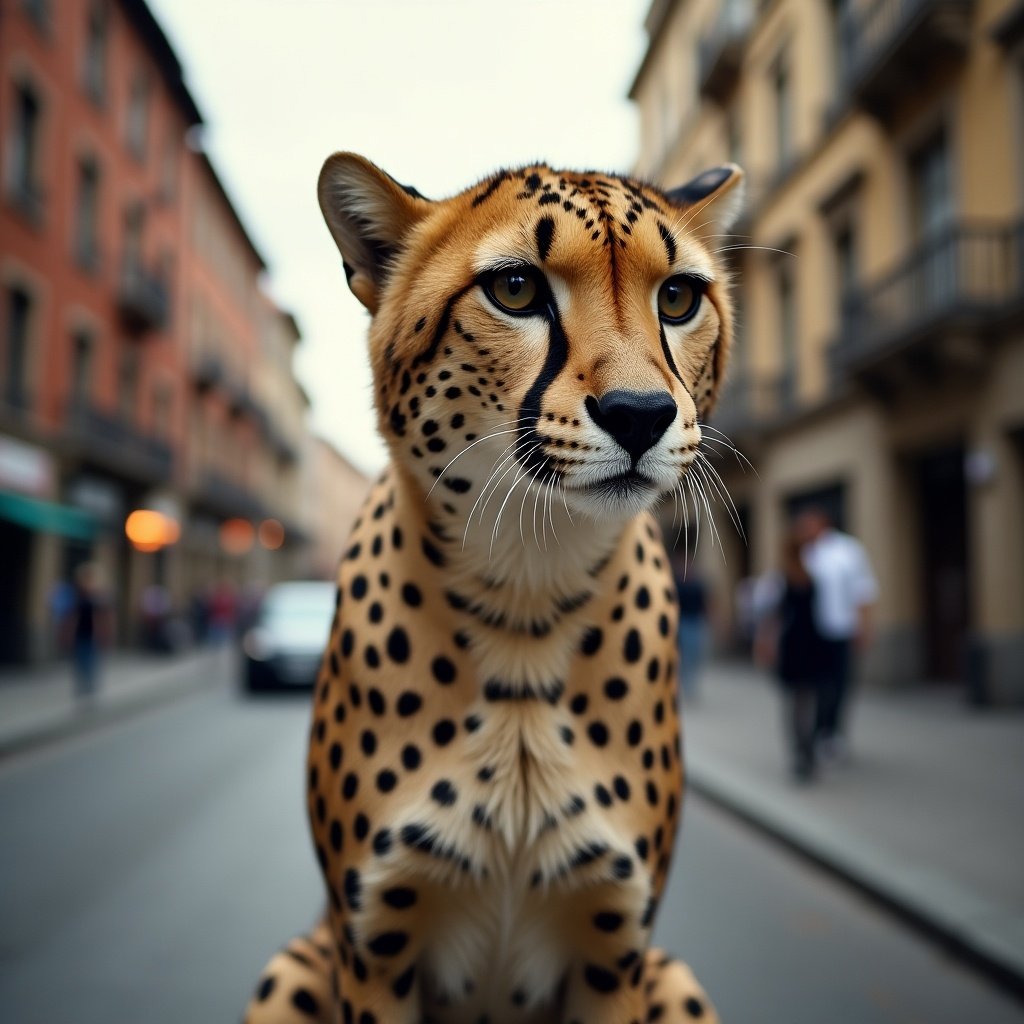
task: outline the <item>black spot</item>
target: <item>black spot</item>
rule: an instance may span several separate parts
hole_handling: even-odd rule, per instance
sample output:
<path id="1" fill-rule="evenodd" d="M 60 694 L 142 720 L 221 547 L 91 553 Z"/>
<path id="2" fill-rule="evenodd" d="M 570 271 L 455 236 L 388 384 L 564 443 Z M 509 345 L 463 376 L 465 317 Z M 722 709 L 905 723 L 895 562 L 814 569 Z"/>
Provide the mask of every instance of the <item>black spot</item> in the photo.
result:
<path id="1" fill-rule="evenodd" d="M 626 661 L 632 664 L 638 661 L 642 653 L 642 647 L 639 632 L 634 628 L 629 631 L 625 639 L 623 653 Z"/>
<path id="2" fill-rule="evenodd" d="M 588 985 L 596 991 L 605 994 L 613 992 L 619 988 L 620 980 L 616 974 L 598 965 L 588 964 L 584 969 L 584 977 Z"/>
<path id="3" fill-rule="evenodd" d="M 586 711 L 588 704 L 588 697 L 584 694 L 577 694 L 570 702 L 570 710 L 577 715 L 582 715 Z"/>
<path id="4" fill-rule="evenodd" d="M 452 683 L 456 676 L 456 670 L 454 665 L 447 657 L 439 656 L 432 661 L 431 668 L 435 679 L 440 683 L 446 685 Z"/>
<path id="5" fill-rule="evenodd" d="M 431 791 L 431 796 L 434 801 L 443 806 L 451 806 L 457 801 L 457 792 L 455 788 L 449 780 L 443 779 L 437 782 L 433 787 Z"/>
<path id="6" fill-rule="evenodd" d="M 387 639 L 387 651 L 390 658 L 396 663 L 403 664 L 408 660 L 410 652 L 408 636 L 403 628 L 395 626 L 392 630 Z"/>
<path id="7" fill-rule="evenodd" d="M 616 701 L 623 699 L 628 691 L 628 684 L 622 679 L 617 677 L 608 680 L 605 684 L 604 691 L 608 699 Z"/>
<path id="8" fill-rule="evenodd" d="M 399 886 L 385 890 L 382 894 L 382 900 L 389 906 L 395 909 L 406 909 L 414 905 L 417 899 L 417 894 L 415 890 L 411 888 L 403 886 Z"/>
<path id="9" fill-rule="evenodd" d="M 646 837 L 641 836 L 636 839 L 635 848 L 638 856 L 642 861 L 646 861 L 649 854 L 649 844 Z"/>
<path id="10" fill-rule="evenodd" d="M 613 781 L 613 787 L 617 796 L 624 801 L 628 801 L 631 793 L 629 785 L 625 777 L 621 775 L 616 775 Z"/>
<path id="11" fill-rule="evenodd" d="M 414 584 L 409 582 L 403 585 L 401 593 L 404 602 L 411 607 L 419 607 L 422 603 L 422 594 L 419 588 Z"/>
<path id="12" fill-rule="evenodd" d="M 393 931 L 378 934 L 368 941 L 368 947 L 375 955 L 383 957 L 391 957 L 398 956 L 405 948 L 408 942 L 408 934 L 401 931 Z"/>
<path id="13" fill-rule="evenodd" d="M 643 728 L 639 720 L 633 719 L 627 730 L 627 741 L 631 747 L 635 747 L 639 745 L 642 740 L 643 734 Z"/>
<path id="14" fill-rule="evenodd" d="M 336 742 L 331 745 L 329 753 L 329 758 L 332 769 L 338 770 L 342 759 L 342 748 L 340 744 Z"/>
<path id="15" fill-rule="evenodd" d="M 657 806 L 659 798 L 657 787 L 651 780 L 646 783 L 646 797 L 648 802 L 652 807 Z"/>
<path id="16" fill-rule="evenodd" d="M 658 624 L 659 633 L 664 637 L 668 637 L 670 630 L 670 625 L 668 617 L 666 614 L 662 613 L 659 617 Z"/>
<path id="17" fill-rule="evenodd" d="M 316 1017 L 319 1013 L 319 1004 L 312 994 L 304 988 L 298 988 L 292 995 L 292 1005 L 301 1012 L 311 1017 Z"/>
<path id="18" fill-rule="evenodd" d="M 362 889 L 360 876 L 357 870 L 350 868 L 344 874 L 343 884 L 346 900 L 351 909 L 357 911 L 361 909 L 361 893 Z"/>
<path id="19" fill-rule="evenodd" d="M 444 477 L 444 483 L 447 488 L 455 493 L 461 494 L 468 492 L 472 485 L 471 481 L 457 477 Z M 457 393 L 453 396 L 449 394 L 449 397 L 458 397 L 459 389 L 450 387 L 449 392 L 455 391 Z"/>
<path id="20" fill-rule="evenodd" d="M 364 754 L 368 757 L 373 756 L 377 747 L 377 741 L 375 733 L 371 730 L 367 729 L 362 732 L 360 739 L 361 748 Z"/>
<path id="21" fill-rule="evenodd" d="M 376 855 L 381 856 L 386 855 L 390 850 L 392 846 L 392 837 L 389 829 L 385 828 L 378 831 L 374 837 L 373 842 L 373 848 Z"/>
<path id="22" fill-rule="evenodd" d="M 446 746 L 454 738 L 456 731 L 455 723 L 449 719 L 442 719 L 437 722 L 432 731 L 434 742 L 439 746 Z"/>
<path id="23" fill-rule="evenodd" d="M 367 666 L 374 669 L 380 666 L 380 657 L 375 645 L 368 645 L 364 651 L 364 659 Z"/>
<path id="24" fill-rule="evenodd" d="M 257 1000 L 261 1002 L 267 1000 L 272 993 L 275 987 L 276 981 L 273 976 L 266 976 L 261 982 L 257 990 L 256 995 Z"/>
<path id="25" fill-rule="evenodd" d="M 405 691 L 400 696 L 396 706 L 399 716 L 404 717 L 408 717 L 419 711 L 422 706 L 422 699 L 419 695 L 412 691 Z"/>
<path id="26" fill-rule="evenodd" d="M 608 743 L 608 731 L 606 726 L 600 720 L 590 723 L 587 729 L 588 734 L 594 746 L 603 747 Z"/>
<path id="27" fill-rule="evenodd" d="M 368 704 L 372 713 L 378 717 L 384 715 L 386 710 L 386 702 L 382 693 L 377 688 L 370 688 L 367 693 Z"/>
<path id="28" fill-rule="evenodd" d="M 346 658 L 350 656 L 354 647 L 354 635 L 351 629 L 345 629 L 342 635 L 341 647 L 342 655 Z"/>
<path id="29" fill-rule="evenodd" d="M 540 218 L 535 227 L 535 236 L 539 258 L 542 263 L 547 259 L 550 251 L 553 239 L 555 227 L 554 219 L 550 216 L 545 216 Z"/>
<path id="30" fill-rule="evenodd" d="M 351 586 L 351 593 L 354 599 L 362 599 L 366 594 L 368 586 L 366 576 L 359 574 L 353 580 Z"/>
<path id="31" fill-rule="evenodd" d="M 347 800 L 351 800 L 355 795 L 357 791 L 359 782 L 358 777 L 354 772 L 350 772 L 346 776 L 343 782 L 342 789 L 342 795 Z"/>
<path id="32" fill-rule="evenodd" d="M 623 923 L 623 918 L 621 914 L 614 912 L 607 911 L 597 912 L 593 919 L 594 926 L 603 932 L 614 932 L 618 930 Z"/>
<path id="33" fill-rule="evenodd" d="M 378 774 L 376 780 L 377 787 L 380 792 L 385 793 L 392 791 L 397 783 L 397 777 L 393 771 L 389 769 L 383 769 Z"/>
<path id="34" fill-rule="evenodd" d="M 401 756 L 402 764 L 405 769 L 411 771 L 415 770 L 420 766 L 422 758 L 420 751 L 414 744 L 408 744 L 402 748 Z"/>
<path id="35" fill-rule="evenodd" d="M 411 990 L 415 976 L 415 965 L 408 968 L 405 972 L 396 979 L 392 987 L 394 994 L 401 999 L 406 997 Z"/>
<path id="36" fill-rule="evenodd" d="M 636 604 L 639 609 L 645 609 L 649 607 L 650 603 L 650 593 L 646 586 L 641 586 L 637 591 L 635 600 Z"/>
<path id="37" fill-rule="evenodd" d="M 464 725 L 468 732 L 472 733 L 478 730 L 482 723 L 481 718 L 477 715 L 473 714 L 466 717 L 464 721 Z"/>
<path id="38" fill-rule="evenodd" d="M 584 655 L 591 656 L 596 653 L 602 644 L 603 636 L 602 632 L 600 628 L 595 627 L 588 630 L 582 639 L 581 650 Z"/>
<path id="39" fill-rule="evenodd" d="M 421 544 L 424 555 L 435 567 L 443 567 L 445 564 L 445 557 L 427 538 L 423 538 Z"/>
<path id="40" fill-rule="evenodd" d="M 599 783 L 595 785 L 595 797 L 600 805 L 607 807 L 612 804 L 612 796 L 608 789 L 603 784 Z"/>
<path id="41" fill-rule="evenodd" d="M 628 856 L 622 856 L 617 858 L 613 861 L 612 868 L 613 873 L 616 879 L 621 880 L 625 880 L 631 877 L 633 872 L 633 864 L 631 860 Z"/>
<path id="42" fill-rule="evenodd" d="M 365 839 L 369 832 L 370 825 L 369 820 L 366 815 L 360 812 L 356 816 L 354 820 L 353 832 L 357 840 L 361 841 Z"/>
<path id="43" fill-rule="evenodd" d="M 343 843 L 343 837 L 342 826 L 338 820 L 333 820 L 330 825 L 329 838 L 332 849 L 337 853 L 341 850 Z"/>
<path id="44" fill-rule="evenodd" d="M 694 996 L 688 996 L 683 1004 L 684 1010 L 691 1016 L 695 1018 L 701 1018 L 704 1014 L 704 1007 L 700 1000 Z"/>

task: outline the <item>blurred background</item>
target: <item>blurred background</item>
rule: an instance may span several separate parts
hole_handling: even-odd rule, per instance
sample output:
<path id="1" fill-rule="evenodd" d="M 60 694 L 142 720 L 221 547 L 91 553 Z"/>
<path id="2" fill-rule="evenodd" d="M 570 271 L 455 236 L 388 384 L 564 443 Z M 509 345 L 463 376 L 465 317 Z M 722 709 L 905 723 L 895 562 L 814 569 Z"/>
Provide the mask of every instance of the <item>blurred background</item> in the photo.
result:
<path id="1" fill-rule="evenodd" d="M 707 486 L 716 529 L 682 535 L 694 630 L 684 651 L 690 805 L 681 860 L 661 921 L 662 940 L 690 957 L 729 1020 L 764 1019 L 766 1005 L 785 1005 L 787 1021 L 1024 1020 L 1024 368 L 1024 4 L 1016 0 L 445 0 L 0 0 L 0 821 L 0 1017 L 20 1021 L 125 1019 L 133 999 L 156 999 L 168 1021 L 237 1014 L 265 956 L 314 914 L 320 893 L 301 815 L 303 706 L 237 700 L 233 687 L 308 684 L 331 588 L 280 584 L 331 579 L 352 518 L 386 455 L 372 424 L 364 313 L 350 295 L 314 196 L 319 163 L 335 148 L 356 149 L 429 196 L 447 195 L 500 166 L 533 160 L 634 173 L 669 187 L 728 159 L 747 171 L 747 209 L 721 249 L 734 271 L 739 328 L 727 385 L 706 436 L 721 487 Z M 845 747 L 810 788 L 793 786 L 774 675 L 755 649 L 792 521 L 810 508 L 859 541 L 876 583 L 870 642 L 860 644 Z M 96 936 L 137 941 L 117 965 Z M 50 973 L 58 956 L 77 965 L 55 986 Z M 664 509 L 667 539 L 678 537 L 678 513 Z"/>

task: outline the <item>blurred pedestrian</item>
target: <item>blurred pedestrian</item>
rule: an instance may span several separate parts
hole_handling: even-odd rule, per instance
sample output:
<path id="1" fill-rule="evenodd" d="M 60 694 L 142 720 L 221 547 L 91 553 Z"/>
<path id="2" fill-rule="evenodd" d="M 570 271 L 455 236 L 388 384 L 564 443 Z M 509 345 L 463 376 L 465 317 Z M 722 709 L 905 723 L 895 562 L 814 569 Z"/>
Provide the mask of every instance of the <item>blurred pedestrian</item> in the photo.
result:
<path id="1" fill-rule="evenodd" d="M 822 640 L 822 668 L 816 727 L 819 752 L 826 760 L 842 757 L 846 751 L 844 727 L 852 680 L 854 652 L 868 648 L 873 632 L 872 611 L 878 596 L 878 585 L 863 545 L 854 538 L 836 529 L 827 513 L 822 508 L 811 508 L 802 513 L 797 519 L 797 533 L 803 545 L 803 562 L 814 584 L 814 620 Z"/>
<path id="2" fill-rule="evenodd" d="M 673 554 L 672 565 L 678 600 L 678 642 L 681 686 L 684 696 L 691 700 L 696 697 L 707 648 L 707 624 L 709 605 L 706 585 L 699 570 L 685 552 L 677 549 Z"/>
<path id="3" fill-rule="evenodd" d="M 793 775 L 800 781 L 809 781 L 815 773 L 815 746 L 823 660 L 823 643 L 814 616 L 815 584 L 805 565 L 800 537 L 794 526 L 787 534 L 783 545 L 781 570 L 766 581 L 765 592 L 771 591 L 773 611 L 762 618 L 755 644 L 755 653 L 760 664 L 774 669 L 784 694 L 784 718 L 791 751 Z"/>
<path id="4" fill-rule="evenodd" d="M 85 562 L 76 569 L 72 606 L 66 617 L 66 641 L 71 653 L 75 693 L 79 699 L 90 700 L 95 696 L 99 685 L 102 649 L 109 643 L 111 635 L 111 612 L 100 583 L 99 571 L 95 563 Z"/>
<path id="5" fill-rule="evenodd" d="M 233 636 L 236 619 L 237 604 L 235 590 L 229 581 L 221 579 L 214 587 L 211 593 L 208 606 L 208 632 L 212 645 L 221 646 Z"/>

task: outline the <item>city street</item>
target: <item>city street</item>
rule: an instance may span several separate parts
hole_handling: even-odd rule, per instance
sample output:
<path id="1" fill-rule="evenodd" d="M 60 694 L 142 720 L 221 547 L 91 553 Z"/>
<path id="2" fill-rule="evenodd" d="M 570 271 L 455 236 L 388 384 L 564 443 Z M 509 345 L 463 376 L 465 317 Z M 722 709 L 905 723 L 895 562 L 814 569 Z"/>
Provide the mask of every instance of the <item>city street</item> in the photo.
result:
<path id="1" fill-rule="evenodd" d="M 302 807 L 302 760 L 308 711 L 305 698 L 243 701 L 226 684 L 33 753 L 15 756 L 0 766 L 0 865 L 0 1020 L 14 1024 L 88 1024 L 145 1019 L 149 1024 L 236 1020 L 263 961 L 276 945 L 310 922 L 320 907 L 319 889 Z M 659 942 L 691 960 L 727 1023 L 848 1024 L 1024 1021 L 1020 1006 L 846 888 L 691 794 L 673 883 L 659 919 Z"/>

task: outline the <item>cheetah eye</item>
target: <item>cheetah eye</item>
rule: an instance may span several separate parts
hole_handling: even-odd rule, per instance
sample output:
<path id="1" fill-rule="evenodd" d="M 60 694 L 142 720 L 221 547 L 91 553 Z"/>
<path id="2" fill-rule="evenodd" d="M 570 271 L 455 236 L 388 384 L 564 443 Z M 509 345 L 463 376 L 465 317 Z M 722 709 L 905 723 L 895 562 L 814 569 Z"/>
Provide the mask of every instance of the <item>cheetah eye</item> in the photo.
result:
<path id="1" fill-rule="evenodd" d="M 658 308 L 661 319 L 672 324 L 682 324 L 692 319 L 699 307 L 703 293 L 702 282 L 686 275 L 676 275 L 666 280 L 661 286 L 658 293 Z"/>
<path id="2" fill-rule="evenodd" d="M 540 310 L 545 292 L 542 276 L 532 267 L 524 265 L 500 270 L 491 273 L 482 282 L 486 294 L 493 303 L 505 312 L 516 314 L 532 314 Z"/>

